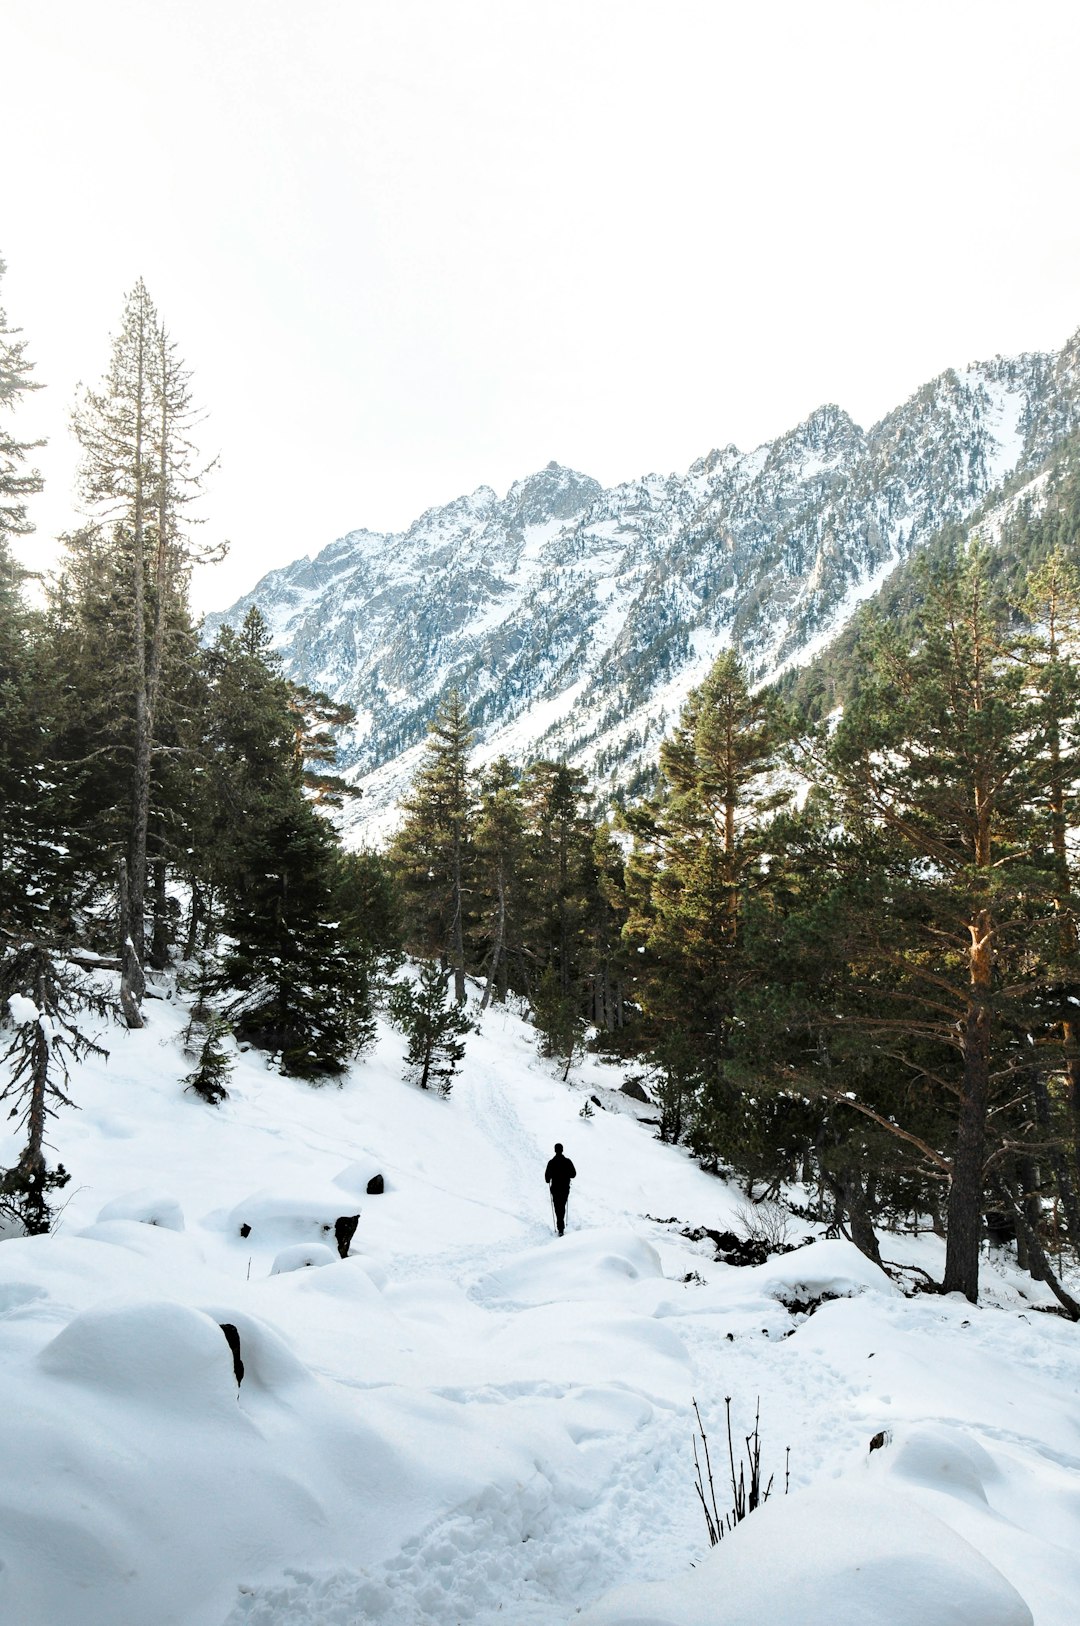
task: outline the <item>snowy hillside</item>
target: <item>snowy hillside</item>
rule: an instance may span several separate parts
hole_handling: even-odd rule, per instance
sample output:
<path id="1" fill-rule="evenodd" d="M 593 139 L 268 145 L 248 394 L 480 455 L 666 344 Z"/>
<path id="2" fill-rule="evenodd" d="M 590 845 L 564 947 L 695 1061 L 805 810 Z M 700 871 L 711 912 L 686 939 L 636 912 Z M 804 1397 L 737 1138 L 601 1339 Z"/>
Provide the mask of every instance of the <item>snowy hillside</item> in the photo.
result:
<path id="1" fill-rule="evenodd" d="M 145 1031 L 109 1030 L 110 1062 L 82 1067 L 51 1138 L 74 1180 L 56 1235 L 0 1242 L 0 1351 L 7 1399 L 0 1416 L 0 1617 L 7 1626 L 509 1626 L 751 1626 L 946 1626 L 1067 1626 L 1080 1588 L 1080 1437 L 1077 1327 L 1045 1311 L 1049 1298 L 996 1254 L 984 1264 L 984 1302 L 908 1297 L 845 1242 L 792 1218 L 792 1241 L 818 1240 L 754 1268 L 715 1263 L 712 1244 L 682 1236 L 683 1227 L 738 1228 L 739 1196 L 636 1120 L 649 1112 L 618 1093 L 619 1071 L 590 1060 L 566 1087 L 536 1057 L 531 1031 L 511 1013 L 488 1011 L 449 1100 L 402 1084 L 399 1036 L 388 1030 L 340 1088 L 312 1089 L 269 1072 L 254 1051 L 239 1057 L 229 1100 L 217 1111 L 180 1092 L 182 1010 L 154 1001 Z M 711 1553 L 694 1488 L 692 1399 L 705 1417 L 721 1509 L 727 1508 L 724 1398 L 731 1396 L 737 1438 L 750 1432 L 759 1395 L 765 1472 L 776 1475 L 772 1498 Z M 578 1165 L 566 1238 L 554 1238 L 541 1171 L 557 1139 Z M 940 1270 L 939 1242 L 886 1237 L 885 1257 Z M 337 1257 L 334 1220 L 360 1212 L 350 1258 Z M 239 1388 L 221 1323 L 237 1328 L 244 1373 Z"/>
<path id="2" fill-rule="evenodd" d="M 821 407 L 793 431 L 746 454 L 731 446 L 703 457 L 684 475 L 651 475 L 611 489 L 555 463 L 513 486 L 503 499 L 486 487 L 423 515 L 402 535 L 353 531 L 317 555 L 265 576 L 254 590 L 207 626 L 238 622 L 252 602 L 265 612 L 290 676 L 354 704 L 358 721 L 344 739 L 343 759 L 366 791 L 355 813 L 367 828 L 377 827 L 409 778 L 410 758 L 440 697 L 453 685 L 464 694 L 485 756 L 558 755 L 582 767 L 602 790 L 632 781 L 722 648 L 737 646 L 756 680 L 766 680 L 819 650 L 898 563 L 942 526 L 965 518 L 1010 475 L 1037 469 L 1060 439 L 1080 422 L 1080 333 L 1057 355 L 1031 354 L 944 373 L 866 432 L 836 406 Z"/>

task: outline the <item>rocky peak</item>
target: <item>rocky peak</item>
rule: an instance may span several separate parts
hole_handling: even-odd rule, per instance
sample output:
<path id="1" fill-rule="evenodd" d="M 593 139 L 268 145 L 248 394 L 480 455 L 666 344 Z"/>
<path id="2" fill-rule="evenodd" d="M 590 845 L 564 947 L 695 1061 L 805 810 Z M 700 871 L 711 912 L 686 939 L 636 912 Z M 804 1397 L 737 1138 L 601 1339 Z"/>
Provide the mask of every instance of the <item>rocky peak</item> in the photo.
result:
<path id="1" fill-rule="evenodd" d="M 511 527 L 523 529 L 528 526 L 548 523 L 554 520 L 568 521 L 580 515 L 603 494 L 603 488 L 595 479 L 551 461 L 541 470 L 513 484 L 508 491 L 503 506 L 507 522 Z"/>
<path id="2" fill-rule="evenodd" d="M 467 701 L 483 755 L 555 755 L 581 767 L 609 791 L 647 770 L 688 689 L 702 680 L 720 649 L 736 647 L 757 682 L 811 657 L 893 567 L 947 523 L 964 520 L 1005 480 L 1034 471 L 1080 419 L 1080 337 L 1078 333 L 1058 356 L 1021 356 L 942 373 L 866 433 L 835 403 L 821 406 L 787 434 L 744 455 L 731 445 L 700 458 L 686 475 L 646 475 L 606 491 L 594 479 L 554 462 L 514 484 L 501 500 L 488 486 L 428 512 L 399 537 L 353 532 L 317 556 L 274 573 L 222 617 L 237 624 L 251 601 L 266 611 L 290 676 L 353 703 L 361 719 L 346 743 L 345 764 L 363 787 L 362 820 L 391 805 L 406 773 L 402 756 L 421 739 L 440 695 L 455 686 Z"/>

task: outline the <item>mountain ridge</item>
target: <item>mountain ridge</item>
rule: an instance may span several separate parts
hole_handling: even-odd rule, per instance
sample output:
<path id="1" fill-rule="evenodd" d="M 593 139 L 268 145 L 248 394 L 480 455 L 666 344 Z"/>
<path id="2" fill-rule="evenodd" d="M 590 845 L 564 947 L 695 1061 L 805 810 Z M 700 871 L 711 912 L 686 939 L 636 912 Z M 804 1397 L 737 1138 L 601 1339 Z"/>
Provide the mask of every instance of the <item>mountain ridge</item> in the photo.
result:
<path id="1" fill-rule="evenodd" d="M 207 631 L 259 604 L 289 676 L 352 703 L 358 716 L 343 738 L 342 764 L 364 790 L 357 833 L 372 835 L 385 827 L 437 704 L 451 687 L 462 693 L 478 736 L 480 757 L 561 756 L 585 769 L 602 798 L 624 793 L 647 776 L 662 734 L 723 648 L 738 648 L 755 683 L 769 681 L 811 658 L 900 562 L 945 525 L 965 520 L 1009 477 L 1035 470 L 1080 422 L 1080 331 L 1058 352 L 1033 352 L 945 370 L 866 430 L 833 402 L 817 407 L 796 427 L 744 454 L 735 446 L 711 449 L 681 474 L 647 474 L 606 489 L 591 476 L 553 462 L 513 483 L 502 498 L 488 485 L 424 512 L 402 532 L 352 531 L 311 557 L 270 573 L 224 613 L 206 618 Z"/>

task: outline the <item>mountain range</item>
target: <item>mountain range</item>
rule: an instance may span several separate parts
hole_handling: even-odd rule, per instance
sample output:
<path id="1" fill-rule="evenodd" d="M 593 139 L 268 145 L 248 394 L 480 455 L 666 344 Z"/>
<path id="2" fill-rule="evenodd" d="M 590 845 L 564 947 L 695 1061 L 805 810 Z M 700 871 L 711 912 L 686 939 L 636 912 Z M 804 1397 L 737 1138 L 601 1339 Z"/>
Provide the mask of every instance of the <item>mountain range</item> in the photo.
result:
<path id="1" fill-rule="evenodd" d="M 754 682 L 766 682 L 813 657 L 897 566 L 945 525 L 966 520 L 1008 482 L 1011 491 L 1035 475 L 1080 422 L 1080 331 L 1059 352 L 1022 354 L 943 372 L 866 431 L 836 405 L 823 405 L 794 429 L 746 454 L 732 445 L 699 458 L 685 474 L 649 475 L 606 489 L 591 477 L 553 462 L 500 495 L 486 486 L 423 514 L 403 533 L 350 532 L 316 554 L 270 573 L 227 611 L 207 617 L 207 633 L 259 605 L 289 677 L 352 704 L 358 715 L 342 737 L 342 764 L 365 793 L 356 807 L 357 837 L 377 839 L 414 770 L 428 721 L 449 689 L 461 691 L 477 734 L 479 758 L 556 756 L 584 768 L 602 799 L 649 782 L 660 739 L 722 648 L 737 647 Z"/>

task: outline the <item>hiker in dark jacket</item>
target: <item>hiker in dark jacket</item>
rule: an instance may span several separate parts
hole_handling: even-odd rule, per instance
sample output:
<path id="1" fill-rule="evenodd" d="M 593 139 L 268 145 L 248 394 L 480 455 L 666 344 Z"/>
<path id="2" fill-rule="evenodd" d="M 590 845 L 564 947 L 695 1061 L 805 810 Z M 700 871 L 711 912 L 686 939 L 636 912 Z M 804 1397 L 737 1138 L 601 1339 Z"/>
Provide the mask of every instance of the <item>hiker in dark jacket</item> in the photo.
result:
<path id="1" fill-rule="evenodd" d="M 576 1177 L 576 1169 L 571 1160 L 563 1155 L 563 1145 L 555 1142 L 554 1155 L 549 1161 L 545 1171 L 545 1180 L 549 1185 L 558 1234 L 562 1237 L 565 1227 L 565 1214 L 571 1181 Z"/>

